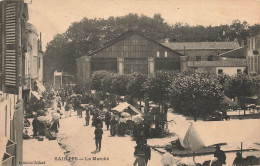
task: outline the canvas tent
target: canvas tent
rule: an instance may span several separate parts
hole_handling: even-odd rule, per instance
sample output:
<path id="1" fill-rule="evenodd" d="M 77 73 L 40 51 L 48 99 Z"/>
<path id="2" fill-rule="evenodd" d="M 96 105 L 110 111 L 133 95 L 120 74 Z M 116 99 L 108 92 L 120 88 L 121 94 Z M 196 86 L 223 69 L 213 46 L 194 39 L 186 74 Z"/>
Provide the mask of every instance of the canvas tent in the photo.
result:
<path id="1" fill-rule="evenodd" d="M 115 111 L 116 111 L 120 113 L 125 112 L 127 112 L 131 115 L 135 115 L 139 114 L 143 115 L 143 113 L 139 110 L 130 104 L 126 102 L 122 102 L 124 103 L 118 103 L 120 104 L 110 110 Z"/>
<path id="2" fill-rule="evenodd" d="M 184 139 L 179 141 L 181 142 L 181 143 L 184 148 L 190 149 L 194 152 L 204 147 L 205 147 L 204 143 L 200 137 L 193 124 L 192 122 L 191 124 L 185 135 Z"/>
<path id="3" fill-rule="evenodd" d="M 208 146 L 208 145 L 203 138 L 206 138 L 201 136 L 204 133 L 199 133 L 193 123 L 188 122 L 184 116 L 183 115 L 175 114 L 168 114 L 167 121 L 175 120 L 173 121 L 176 123 L 171 123 L 169 126 L 169 130 L 177 134 L 177 135 L 182 147 L 186 149 L 189 149 L 195 152 L 196 151 L 201 148 L 204 147 Z"/>

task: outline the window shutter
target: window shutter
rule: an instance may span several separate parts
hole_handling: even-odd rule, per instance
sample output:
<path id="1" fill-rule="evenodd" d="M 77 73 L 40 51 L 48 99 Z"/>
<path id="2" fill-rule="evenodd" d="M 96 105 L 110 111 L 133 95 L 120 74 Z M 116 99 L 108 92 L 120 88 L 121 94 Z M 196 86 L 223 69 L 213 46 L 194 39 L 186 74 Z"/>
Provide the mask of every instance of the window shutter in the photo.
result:
<path id="1" fill-rule="evenodd" d="M 9 1 L 5 0 L 7 1 L 3 1 L 3 18 L 2 16 L 3 27 L 2 31 L 3 31 L 3 81 L 3 91 L 6 93 L 14 94 L 18 94 L 19 92 L 20 76 L 20 69 L 19 69 L 21 65 L 20 63 L 21 59 L 21 31 L 20 10 L 21 2 L 15 1 Z"/>
<path id="2" fill-rule="evenodd" d="M 3 30 L 2 25 L 3 27 L 2 20 L 2 13 L 3 9 L 2 2 L 0 2 L 0 91 L 2 91 L 2 62 L 3 48 L 2 46 L 3 44 L 2 40 L 3 41 L 2 35 L 3 37 Z"/>

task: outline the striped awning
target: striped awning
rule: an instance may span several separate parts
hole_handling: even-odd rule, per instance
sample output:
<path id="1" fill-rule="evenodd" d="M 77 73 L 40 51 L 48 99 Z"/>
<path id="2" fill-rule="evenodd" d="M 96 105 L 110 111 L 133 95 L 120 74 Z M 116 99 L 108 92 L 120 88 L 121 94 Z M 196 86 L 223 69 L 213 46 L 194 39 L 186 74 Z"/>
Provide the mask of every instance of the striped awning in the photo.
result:
<path id="1" fill-rule="evenodd" d="M 41 96 L 35 91 L 31 91 L 31 94 L 34 96 L 39 100 L 40 100 Z"/>

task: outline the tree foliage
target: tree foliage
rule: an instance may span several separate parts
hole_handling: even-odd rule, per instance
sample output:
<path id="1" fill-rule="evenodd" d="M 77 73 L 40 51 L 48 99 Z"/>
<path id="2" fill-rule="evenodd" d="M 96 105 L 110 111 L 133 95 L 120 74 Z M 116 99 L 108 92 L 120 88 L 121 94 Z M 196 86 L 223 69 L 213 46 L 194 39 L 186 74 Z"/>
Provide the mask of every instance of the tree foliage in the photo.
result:
<path id="1" fill-rule="evenodd" d="M 102 86 L 102 81 L 104 78 L 108 73 L 107 71 L 97 71 L 93 73 L 91 77 L 92 79 L 91 78 L 92 82 L 91 80 L 92 85 L 92 89 L 95 90 L 100 91 L 104 89 Z"/>
<path id="2" fill-rule="evenodd" d="M 257 91 L 257 84 L 256 77 L 244 74 L 245 73 L 240 73 L 242 74 L 239 74 L 230 78 L 226 83 L 225 86 L 225 94 L 229 97 L 233 98 L 238 97 L 249 97 L 255 95 L 256 95 Z"/>
<path id="3" fill-rule="evenodd" d="M 252 97 L 254 95 L 259 95 L 259 84 L 260 82 L 259 75 L 257 76 L 252 76 L 242 73 L 232 77 L 226 82 L 225 87 L 225 94 L 229 97 L 238 99 L 238 103 L 240 107 L 244 110 L 244 114 L 245 116 L 246 105 L 251 103 L 254 101 L 249 97 Z"/>
<path id="4" fill-rule="evenodd" d="M 150 100 L 158 103 L 162 105 L 168 100 L 168 89 L 171 83 L 172 75 L 169 73 L 165 71 L 160 71 L 156 73 L 154 74 L 156 75 L 149 75 L 147 79 L 144 83 L 143 85 L 145 92 L 145 93 L 149 99 Z"/>
<path id="5" fill-rule="evenodd" d="M 112 72 L 107 72 L 105 76 L 102 78 L 101 83 L 101 91 L 103 91 L 105 93 L 111 93 L 112 95 L 113 91 L 113 81 L 116 76 L 116 74 Z"/>
<path id="6" fill-rule="evenodd" d="M 113 93 L 120 96 L 124 96 L 128 94 L 127 89 L 127 84 L 129 80 L 129 76 L 128 74 L 120 75 L 122 74 L 119 74 L 115 75 L 115 76 L 112 81 L 112 93 Z"/>
<path id="7" fill-rule="evenodd" d="M 129 80 L 127 84 L 127 90 L 130 95 L 138 99 L 138 100 L 142 100 L 144 98 L 145 92 L 143 86 L 143 85 L 146 80 L 147 76 L 143 74 L 139 73 L 133 73 L 129 75 Z"/>
<path id="8" fill-rule="evenodd" d="M 206 116 L 219 109 L 220 109 L 222 102 L 224 93 L 222 85 L 219 83 L 218 79 L 215 75 L 209 74 L 190 74 L 186 75 L 180 74 L 174 78 L 170 85 L 169 89 L 169 93 L 170 101 L 175 110 L 183 114 L 188 115 L 193 115 L 195 120 L 197 116 L 201 116 L 205 118 Z"/>

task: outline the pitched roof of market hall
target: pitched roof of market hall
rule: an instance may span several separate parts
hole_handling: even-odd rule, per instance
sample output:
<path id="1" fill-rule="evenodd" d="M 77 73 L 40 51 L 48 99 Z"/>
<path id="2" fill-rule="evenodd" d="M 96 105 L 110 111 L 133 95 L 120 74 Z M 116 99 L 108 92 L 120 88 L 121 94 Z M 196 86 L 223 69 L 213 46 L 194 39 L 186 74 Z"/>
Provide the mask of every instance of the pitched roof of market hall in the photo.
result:
<path id="1" fill-rule="evenodd" d="M 239 43 L 235 41 L 230 41 L 232 42 L 179 42 L 161 43 L 165 46 L 177 51 L 178 50 L 184 50 L 184 46 L 185 48 L 185 50 L 231 50 L 236 49 L 240 47 Z"/>
<path id="2" fill-rule="evenodd" d="M 156 41 L 145 36 L 144 35 L 132 30 L 130 30 L 126 32 L 109 41 L 105 44 L 104 45 L 104 46 L 99 49 L 96 50 L 85 56 L 83 56 L 77 59 L 78 60 L 79 60 L 84 57 L 89 56 L 91 56 L 95 54 L 100 51 L 104 50 L 104 49 L 109 47 L 116 43 L 129 37 L 136 34 L 150 41 L 151 41 L 156 44 L 160 45 L 160 46 L 168 49 L 174 52 L 178 55 L 180 56 L 184 56 L 184 55 L 176 51 L 171 49 L 171 48 L 164 45 Z"/>

